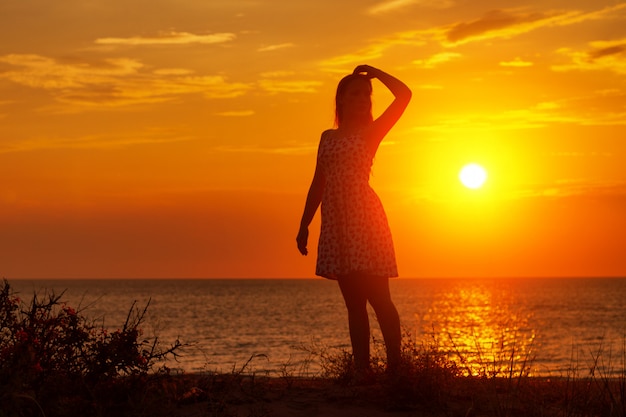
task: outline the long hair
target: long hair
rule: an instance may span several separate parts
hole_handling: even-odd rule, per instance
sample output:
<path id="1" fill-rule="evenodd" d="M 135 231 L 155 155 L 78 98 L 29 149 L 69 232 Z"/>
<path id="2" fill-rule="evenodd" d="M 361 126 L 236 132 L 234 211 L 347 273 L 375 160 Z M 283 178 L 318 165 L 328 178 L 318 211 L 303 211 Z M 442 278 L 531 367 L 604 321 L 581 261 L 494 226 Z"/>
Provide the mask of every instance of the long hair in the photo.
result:
<path id="1" fill-rule="evenodd" d="M 337 87 L 335 99 L 335 126 L 338 127 L 340 126 L 343 120 L 343 110 L 340 102 L 346 92 L 348 87 L 353 81 L 357 80 L 361 80 L 367 83 L 369 87 L 370 96 L 372 92 L 372 84 L 370 78 L 362 74 L 353 74 L 348 75 L 341 79 Z M 371 122 L 373 119 L 371 111 L 371 102 L 370 107 L 368 114 L 368 118 L 363 122 Z"/>

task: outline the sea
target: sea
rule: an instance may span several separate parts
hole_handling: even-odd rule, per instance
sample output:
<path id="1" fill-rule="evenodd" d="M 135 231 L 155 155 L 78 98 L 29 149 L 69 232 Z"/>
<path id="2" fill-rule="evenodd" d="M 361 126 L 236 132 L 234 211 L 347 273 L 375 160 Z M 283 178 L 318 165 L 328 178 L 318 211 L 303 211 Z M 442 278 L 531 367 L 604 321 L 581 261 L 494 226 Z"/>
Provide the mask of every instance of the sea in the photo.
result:
<path id="1" fill-rule="evenodd" d="M 121 329 L 131 309 L 147 309 L 142 327 L 144 337 L 157 338 L 160 346 L 166 347 L 179 340 L 184 344 L 177 359 L 170 358 L 165 364 L 169 369 L 184 372 L 245 372 L 272 375 L 315 376 L 323 373 L 329 357 L 351 351 L 346 310 L 336 282 L 320 278 L 312 279 L 111 279 L 85 280 L 8 280 L 11 287 L 23 300 L 30 300 L 33 294 L 62 293 L 61 300 L 110 330 Z M 467 374 L 502 375 L 511 370 L 535 376 L 584 377 L 593 372 L 605 375 L 624 375 L 626 348 L 626 278 L 501 278 L 479 279 L 398 279 L 390 280 L 391 293 L 400 315 L 407 351 L 443 355 Z M 372 329 L 372 352 L 378 357 L 384 357 L 382 339 L 374 313 L 370 311 Z"/>

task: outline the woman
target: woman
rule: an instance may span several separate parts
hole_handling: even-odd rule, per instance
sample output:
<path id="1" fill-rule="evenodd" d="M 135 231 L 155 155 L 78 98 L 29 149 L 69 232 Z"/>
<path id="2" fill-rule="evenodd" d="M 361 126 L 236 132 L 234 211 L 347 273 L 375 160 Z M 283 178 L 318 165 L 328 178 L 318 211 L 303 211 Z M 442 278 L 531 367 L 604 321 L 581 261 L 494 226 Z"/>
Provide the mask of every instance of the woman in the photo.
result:
<path id="1" fill-rule="evenodd" d="M 336 91 L 336 128 L 323 132 L 319 145 L 315 173 L 308 193 L 297 239 L 298 250 L 307 256 L 308 227 L 321 203 L 322 218 L 315 275 L 338 281 L 348 311 L 349 327 L 355 367 L 359 374 L 368 374 L 370 367 L 370 330 L 367 307 L 369 301 L 377 316 L 386 346 L 388 368 L 392 369 L 400 363 L 401 335 L 399 316 L 390 296 L 388 278 L 397 276 L 394 248 L 386 216 L 381 202 L 368 183 L 372 162 L 380 142 L 401 116 L 410 100 L 412 92 L 403 82 L 381 70 L 367 65 L 359 65 L 352 73 L 341 80 Z M 376 78 L 391 91 L 395 99 L 377 119 L 373 120 L 371 107 L 372 78 Z"/>

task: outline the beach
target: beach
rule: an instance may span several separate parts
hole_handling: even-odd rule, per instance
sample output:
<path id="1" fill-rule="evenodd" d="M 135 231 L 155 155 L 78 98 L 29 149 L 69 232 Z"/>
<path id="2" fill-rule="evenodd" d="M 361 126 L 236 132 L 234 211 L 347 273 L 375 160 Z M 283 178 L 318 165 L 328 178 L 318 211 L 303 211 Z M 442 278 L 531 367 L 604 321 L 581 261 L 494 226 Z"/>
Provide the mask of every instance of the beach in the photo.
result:
<path id="1" fill-rule="evenodd" d="M 149 306 L 132 308 L 118 328 L 101 327 L 105 320 L 84 315 L 88 310 L 65 303 L 64 294 L 41 293 L 29 301 L 12 290 L 6 280 L 0 295 L 3 331 L 0 335 L 0 416 L 24 416 L 73 417 L 78 415 L 127 417 L 144 416 L 252 417 L 271 416 L 415 416 L 590 416 L 623 417 L 626 413 L 626 350 L 625 346 L 595 339 L 597 347 L 573 356 L 550 375 L 540 375 L 528 345 L 515 336 L 516 328 L 505 329 L 499 339 L 482 339 L 474 332 L 475 351 L 417 340 L 409 335 L 403 336 L 401 364 L 392 371 L 387 370 L 383 344 L 375 337 L 372 344 L 372 373 L 355 375 L 349 348 L 309 348 L 305 365 L 286 361 L 268 368 L 267 355 L 257 354 L 229 369 L 193 371 L 182 370 L 188 346 L 177 341 L 173 344 L 146 336 L 142 330 L 148 319 Z M 258 301 L 258 289 L 269 287 L 275 291 L 280 287 L 293 294 L 316 287 L 314 283 L 276 282 L 273 287 L 267 283 L 205 283 L 194 283 L 210 288 L 222 298 L 238 301 L 248 293 L 257 295 L 258 308 L 271 309 L 272 305 Z M 480 296 L 454 299 L 477 319 L 484 312 L 486 318 L 498 316 L 508 304 L 492 295 L 493 302 L 485 304 Z M 277 327 L 273 324 L 265 329 L 246 329 L 242 333 L 256 341 L 248 346 L 257 350 L 268 349 L 263 337 L 271 334 Z M 577 281 L 578 289 L 590 295 L 590 289 L 620 286 L 623 281 L 591 282 Z M 216 336 L 230 340 L 243 329 L 230 325 Z M 577 312 L 553 302 L 566 322 L 576 317 L 567 313 Z M 616 314 L 590 302 L 587 307 L 579 305 L 579 310 L 596 305 L 599 317 Z M 274 338 L 293 337 L 284 327 Z M 164 300 L 180 301 L 170 293 Z M 483 321 L 489 331 L 490 321 Z M 614 321 L 616 332 L 621 327 Z M 446 306 L 442 300 L 434 304 Z M 252 312 L 242 309 L 244 315 Z M 486 294 L 477 290 L 473 294 Z"/>
<path id="2" fill-rule="evenodd" d="M 414 385 L 406 385 L 407 380 L 386 381 L 382 380 L 366 385 L 344 384 L 332 379 L 316 378 L 271 378 L 223 374 L 210 376 L 188 375 L 178 378 L 178 384 L 184 385 L 186 390 L 164 415 L 186 417 L 227 416 L 318 417 L 418 417 L 455 416 L 477 417 L 526 416 L 538 415 L 547 416 L 577 415 L 582 416 L 623 416 L 626 409 L 619 391 L 624 389 L 624 378 L 605 381 L 598 379 L 571 380 L 566 378 L 560 379 L 530 378 L 511 379 L 457 378 L 448 380 L 443 385 L 425 387 L 423 392 L 416 392 Z M 616 394 L 612 401 L 608 398 Z"/>
<path id="3" fill-rule="evenodd" d="M 304 378 L 286 379 L 265 379 L 261 378 L 253 388 L 251 380 L 241 385 L 237 384 L 230 387 L 231 391 L 222 392 L 223 398 L 217 400 L 217 406 L 200 394 L 197 398 L 183 402 L 179 409 L 180 415 L 184 417 L 200 417 L 215 414 L 240 416 L 251 415 L 281 417 L 304 416 L 353 417 L 363 417 L 410 416 L 429 415 L 415 410 L 384 409 L 386 407 L 366 398 L 381 387 L 354 387 L 342 386 L 328 380 Z"/>

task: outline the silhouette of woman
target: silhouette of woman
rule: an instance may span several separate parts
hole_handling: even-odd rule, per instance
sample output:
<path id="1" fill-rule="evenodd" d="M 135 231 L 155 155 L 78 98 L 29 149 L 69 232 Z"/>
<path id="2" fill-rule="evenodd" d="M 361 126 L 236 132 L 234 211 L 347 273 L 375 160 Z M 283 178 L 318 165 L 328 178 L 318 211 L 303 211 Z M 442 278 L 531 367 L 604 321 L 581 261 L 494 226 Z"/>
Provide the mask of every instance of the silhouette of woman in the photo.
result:
<path id="1" fill-rule="evenodd" d="M 351 342 L 355 368 L 358 375 L 367 375 L 370 369 L 370 329 L 367 308 L 368 301 L 377 316 L 386 347 L 388 369 L 392 370 L 400 363 L 401 335 L 399 316 L 390 295 L 388 278 L 398 276 L 392 237 L 382 204 L 369 184 L 372 162 L 381 141 L 402 115 L 411 98 L 411 91 L 403 82 L 381 70 L 367 65 L 361 65 L 339 82 L 336 93 L 335 128 L 322 132 L 318 149 L 316 169 L 308 193 L 296 241 L 300 253 L 307 256 L 308 227 L 321 203 L 321 226 L 316 267 L 316 275 L 330 279 L 337 280 L 347 308 Z M 378 79 L 394 95 L 394 100 L 377 119 L 373 120 L 371 107 L 372 78 Z"/>

